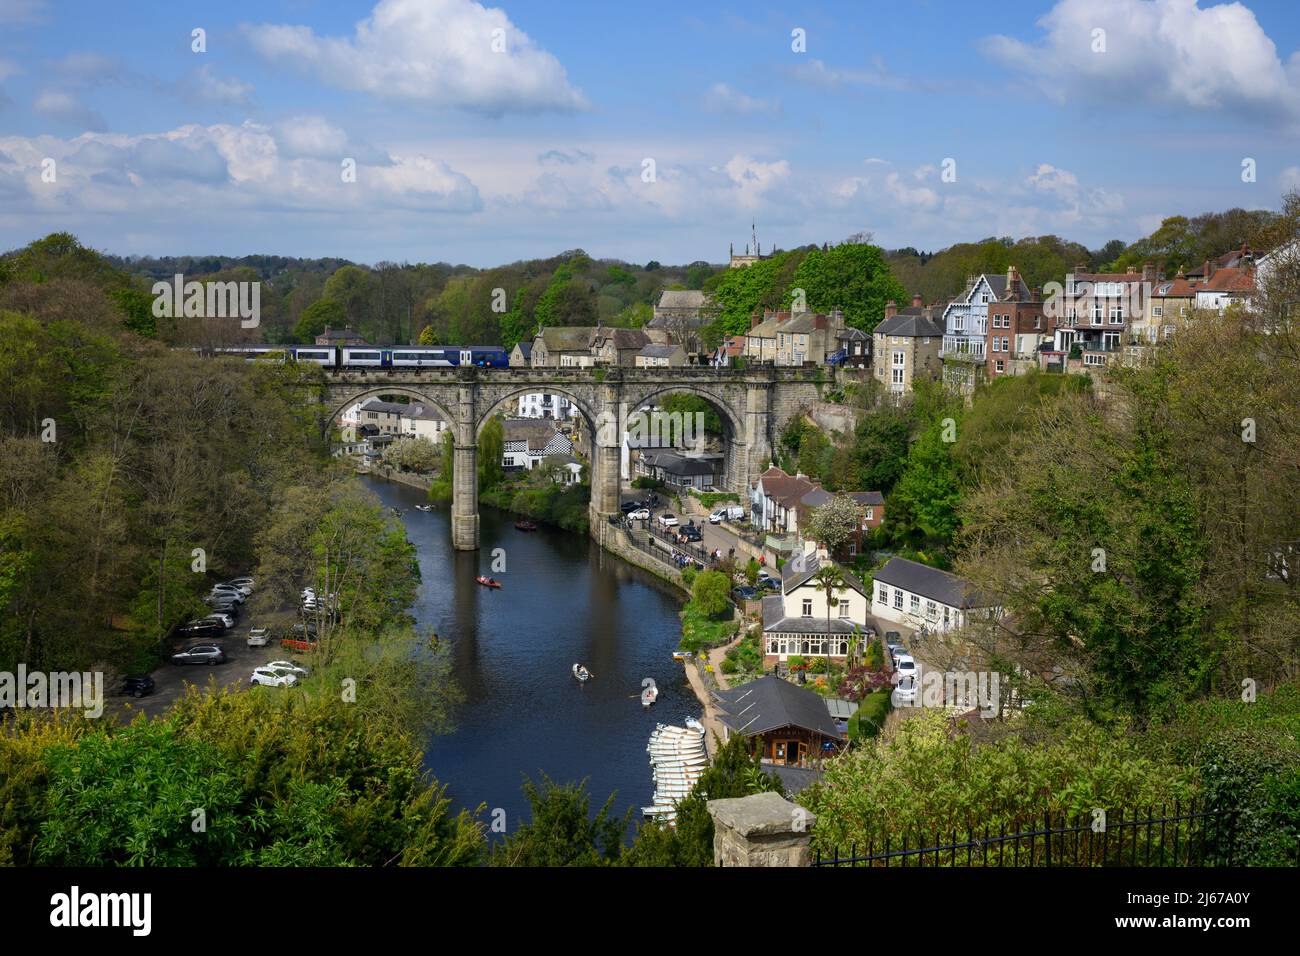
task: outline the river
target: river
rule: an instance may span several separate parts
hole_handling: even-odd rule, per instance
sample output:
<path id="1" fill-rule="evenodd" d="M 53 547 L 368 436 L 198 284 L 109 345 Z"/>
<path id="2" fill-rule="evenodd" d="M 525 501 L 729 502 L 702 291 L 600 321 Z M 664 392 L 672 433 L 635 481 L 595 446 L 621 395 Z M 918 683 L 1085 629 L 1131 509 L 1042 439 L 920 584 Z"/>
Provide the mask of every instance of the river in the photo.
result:
<path id="1" fill-rule="evenodd" d="M 503 808 L 509 832 L 529 817 L 521 786 L 525 773 L 537 781 L 542 771 L 557 783 L 587 779 L 593 812 L 614 792 L 617 812 L 650 804 L 653 790 L 646 746 L 656 722 L 680 723 L 687 715 L 699 717 L 701 709 L 672 653 L 679 643 L 681 592 L 665 582 L 604 552 L 586 536 L 545 527 L 531 534 L 514 529 L 515 517 L 488 507 L 481 512 L 479 552 L 453 551 L 446 506 L 426 514 L 413 508 L 426 500 L 421 490 L 367 476 L 361 479 L 388 506 L 406 510 L 401 520 L 417 550 L 422 582 L 412 613 L 421 628 L 432 628 L 453 646 L 454 672 L 466 698 L 456 711 L 454 732 L 429 739 L 425 761 L 457 806 Z M 647 710 L 639 702 L 642 681 L 652 677 L 660 691 L 658 702 Z M 584 685 L 572 678 L 571 665 L 580 661 L 589 667 L 594 677 Z M 477 574 L 488 574 L 504 582 L 502 590 L 489 590 L 474 583 Z M 505 571 L 492 571 L 493 552 L 504 548 Z"/>

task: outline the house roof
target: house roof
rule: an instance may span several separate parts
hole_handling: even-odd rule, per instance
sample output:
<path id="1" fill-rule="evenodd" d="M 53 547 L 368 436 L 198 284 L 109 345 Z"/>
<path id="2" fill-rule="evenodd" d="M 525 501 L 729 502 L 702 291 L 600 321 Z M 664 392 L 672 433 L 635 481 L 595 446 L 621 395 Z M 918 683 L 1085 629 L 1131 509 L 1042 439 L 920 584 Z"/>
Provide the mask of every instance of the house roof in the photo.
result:
<path id="1" fill-rule="evenodd" d="M 893 316 L 884 319 L 875 328 L 875 334 L 890 336 L 923 337 L 943 337 L 943 328 L 932 319 L 918 314 L 909 314 L 901 312 Z"/>
<path id="2" fill-rule="evenodd" d="M 597 331 L 596 327 L 570 326 L 554 326 L 540 329 L 534 340 L 534 346 L 537 338 L 541 339 L 548 351 L 578 351 L 585 352 L 589 351 L 592 334 Z"/>
<path id="3" fill-rule="evenodd" d="M 1239 267 L 1225 267 L 1215 271 L 1209 281 L 1199 287 L 1201 291 L 1234 292 L 1249 292 L 1254 290 L 1254 275 L 1251 270 Z"/>
<path id="4" fill-rule="evenodd" d="M 504 442 L 526 441 L 530 451 L 541 451 L 556 436 L 561 434 L 550 419 L 529 419 L 507 418 L 503 423 Z"/>
<path id="5" fill-rule="evenodd" d="M 927 566 L 905 558 L 893 557 L 878 571 L 873 575 L 874 581 L 891 585 L 956 608 L 970 608 L 987 606 L 987 600 L 973 590 L 970 584 L 957 576 L 945 571 Z"/>
<path id="6" fill-rule="evenodd" d="M 796 572 L 782 578 L 783 593 L 788 594 L 799 587 L 809 582 L 820 568 L 820 561 L 814 560 L 807 565 L 803 571 Z M 868 592 L 865 584 L 852 572 L 835 562 L 830 562 L 839 568 L 844 580 L 848 586 L 860 594 L 867 596 Z"/>
<path id="7" fill-rule="evenodd" d="M 638 355 L 646 357 L 665 358 L 670 358 L 683 349 L 679 345 L 659 344 L 650 344 L 641 349 Z"/>
<path id="8" fill-rule="evenodd" d="M 414 419 L 434 421 L 439 421 L 443 420 L 443 416 L 433 407 L 422 403 L 412 403 L 406 406 L 407 410 L 402 413 L 404 417 Z"/>
<path id="9" fill-rule="evenodd" d="M 648 465 L 662 469 L 672 474 L 680 476 L 698 476 L 714 474 L 714 465 L 705 459 L 687 457 L 668 450 L 651 454 L 642 454 L 642 460 Z"/>
<path id="10" fill-rule="evenodd" d="M 521 341 L 516 345 L 524 359 L 529 359 L 531 356 L 532 346 L 532 342 L 525 342 Z"/>
<path id="11" fill-rule="evenodd" d="M 861 330 L 853 327 L 845 327 L 836 334 L 836 339 L 852 341 L 870 339 L 869 335 Z"/>
<path id="12" fill-rule="evenodd" d="M 801 500 L 807 493 L 820 486 L 806 478 L 798 476 L 791 476 L 782 469 L 774 466 L 762 473 L 759 478 L 766 496 L 771 498 L 786 507 L 791 507 Z"/>
<path id="13" fill-rule="evenodd" d="M 662 309 L 681 309 L 694 310 L 702 308 L 707 303 L 707 296 L 701 290 L 666 290 L 661 293 L 658 301 L 657 308 Z"/>
<path id="14" fill-rule="evenodd" d="M 401 403 L 387 402 L 376 399 L 370 399 L 361 405 L 359 411 L 366 411 L 381 412 L 398 415 L 407 415 L 412 406 L 407 403 Z"/>
<path id="15" fill-rule="evenodd" d="M 604 328 L 597 328 L 592 333 L 590 340 L 590 347 L 594 348 L 599 347 L 604 341 L 612 341 L 617 350 L 631 349 L 640 350 L 650 343 L 649 337 L 642 329 Z"/>
<path id="16" fill-rule="evenodd" d="M 798 727 L 838 740 L 843 740 L 845 736 L 836 726 L 822 698 L 813 692 L 797 686 L 776 676 L 769 675 L 729 690 L 713 692 L 723 711 L 720 717 L 724 724 L 745 736 L 752 736 L 789 726 Z"/>

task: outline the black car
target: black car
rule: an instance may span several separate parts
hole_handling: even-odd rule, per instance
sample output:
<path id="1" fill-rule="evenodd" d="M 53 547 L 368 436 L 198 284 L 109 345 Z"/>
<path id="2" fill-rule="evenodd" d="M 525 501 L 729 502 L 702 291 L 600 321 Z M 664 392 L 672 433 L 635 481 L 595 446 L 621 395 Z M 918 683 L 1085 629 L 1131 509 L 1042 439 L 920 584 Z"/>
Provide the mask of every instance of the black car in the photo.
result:
<path id="1" fill-rule="evenodd" d="M 141 698 L 153 692 L 155 688 L 155 683 L 152 677 L 146 675 L 142 676 L 128 676 L 124 678 L 120 694 Z"/>
<path id="2" fill-rule="evenodd" d="M 740 586 L 732 589 L 731 593 L 733 597 L 738 603 L 749 600 L 753 600 L 760 595 L 757 589 L 745 586 Z"/>
<path id="3" fill-rule="evenodd" d="M 642 507 L 641 503 L 634 501 L 624 502 L 620 505 L 622 513 L 627 514 Z"/>
<path id="4" fill-rule="evenodd" d="M 227 660 L 224 650 L 220 646 L 209 644 L 199 644 L 172 655 L 172 664 L 206 664 L 213 665 L 223 663 Z"/>
<path id="5" fill-rule="evenodd" d="M 187 637 L 215 636 L 224 632 L 225 626 L 220 621 L 208 619 L 201 619 L 189 622 L 177 628 L 177 635 Z"/>
<path id="6" fill-rule="evenodd" d="M 766 590 L 779 593 L 782 589 L 781 581 L 775 577 L 770 577 L 761 580 L 758 585 L 760 590 Z"/>
<path id="7" fill-rule="evenodd" d="M 681 529 L 681 533 L 682 537 L 689 541 L 696 542 L 702 540 L 702 535 L 699 529 L 691 524 Z"/>

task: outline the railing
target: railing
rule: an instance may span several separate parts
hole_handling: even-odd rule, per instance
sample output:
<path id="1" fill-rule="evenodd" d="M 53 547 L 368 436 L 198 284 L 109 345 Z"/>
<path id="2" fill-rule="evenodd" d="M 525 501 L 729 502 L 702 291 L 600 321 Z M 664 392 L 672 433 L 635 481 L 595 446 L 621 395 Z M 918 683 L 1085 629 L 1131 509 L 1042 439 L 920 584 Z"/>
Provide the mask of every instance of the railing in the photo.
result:
<path id="1" fill-rule="evenodd" d="M 812 866 L 931 866 L 964 867 L 1045 866 L 1072 867 L 1117 866 L 1168 866 L 1175 867 L 1234 866 L 1239 816 L 1237 812 L 1200 806 L 1182 807 L 1176 802 L 1171 814 L 1165 806 L 1139 811 L 1114 811 L 1082 817 L 1071 822 L 1046 812 L 1040 824 L 1026 822 L 1010 828 L 966 828 L 964 840 L 957 829 L 929 834 L 882 834 L 862 844 L 851 844 L 843 857 L 838 847 L 828 856 L 816 853 Z M 1300 843 L 1292 851 L 1292 865 L 1300 864 Z"/>

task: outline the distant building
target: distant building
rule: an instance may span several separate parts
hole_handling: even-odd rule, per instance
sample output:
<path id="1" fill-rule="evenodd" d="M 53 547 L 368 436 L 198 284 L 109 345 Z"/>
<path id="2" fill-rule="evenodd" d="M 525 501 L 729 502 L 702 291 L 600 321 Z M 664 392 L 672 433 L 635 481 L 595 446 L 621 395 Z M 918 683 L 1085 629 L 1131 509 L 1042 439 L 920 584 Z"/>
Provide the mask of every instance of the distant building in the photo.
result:
<path id="1" fill-rule="evenodd" d="M 440 441 L 448 426 L 448 422 L 442 418 L 440 414 L 431 407 L 422 403 L 410 403 L 400 415 L 400 434 L 426 438 L 436 443 Z"/>
<path id="2" fill-rule="evenodd" d="M 686 365 L 686 354 L 681 345 L 675 344 L 667 345 L 651 344 L 644 347 L 634 358 L 635 367 L 680 367 Z"/>
<path id="3" fill-rule="evenodd" d="M 521 418 L 545 418 L 561 420 L 572 419 L 578 417 L 578 409 L 569 398 L 563 395 L 543 392 L 524 393 L 519 396 L 517 416 Z"/>
<path id="4" fill-rule="evenodd" d="M 595 365 L 595 359 L 591 351 L 592 334 L 598 331 L 597 327 L 555 326 L 540 329 L 534 338 L 531 346 L 530 361 L 532 367 L 589 367 Z"/>
<path id="5" fill-rule="evenodd" d="M 989 601 L 975 591 L 972 585 L 955 575 L 905 558 L 893 557 L 873 577 L 873 595 L 871 614 L 879 620 L 893 622 L 916 629 L 925 627 L 942 633 L 964 627 L 972 614 L 981 613 L 986 615 L 992 612 Z"/>
<path id="6" fill-rule="evenodd" d="M 917 381 L 936 381 L 943 375 L 940 357 L 944 331 L 934 316 L 938 307 L 922 307 L 917 295 L 911 308 L 902 312 L 892 312 L 887 305 L 886 316 L 874 329 L 872 349 L 873 374 L 885 392 L 901 395 L 911 391 Z"/>
<path id="7" fill-rule="evenodd" d="M 503 423 L 503 453 L 502 468 L 508 471 L 519 470 L 532 470 L 545 458 L 555 455 L 572 456 L 573 448 L 572 439 L 557 428 L 554 422 L 546 420 L 507 418 Z"/>
<path id="8" fill-rule="evenodd" d="M 721 709 L 720 720 L 727 740 L 736 735 L 758 742 L 756 748 L 763 763 L 801 767 L 835 754 L 845 745 L 846 735 L 836 724 L 823 697 L 775 676 L 769 675 L 728 690 L 712 692 Z"/>
<path id="9" fill-rule="evenodd" d="M 509 365 L 512 368 L 525 368 L 531 366 L 532 342 L 518 342 L 510 354 Z"/>
<path id="10" fill-rule="evenodd" d="M 367 346 L 369 343 L 357 333 L 347 328 L 340 330 L 334 330 L 327 326 L 322 333 L 316 336 L 314 344 L 321 346 Z"/>
<path id="11" fill-rule="evenodd" d="M 610 328 L 600 327 L 592 333 L 590 341 L 590 352 L 596 365 L 614 365 L 633 368 L 637 355 L 651 343 L 649 335 L 641 329 Z"/>
<path id="12" fill-rule="evenodd" d="M 722 466 L 721 456 L 689 456 L 673 451 L 661 451 L 647 452 L 643 451 L 637 459 L 636 470 L 638 474 L 658 480 L 676 488 L 691 488 L 701 491 L 711 490 L 717 482 Z"/>

